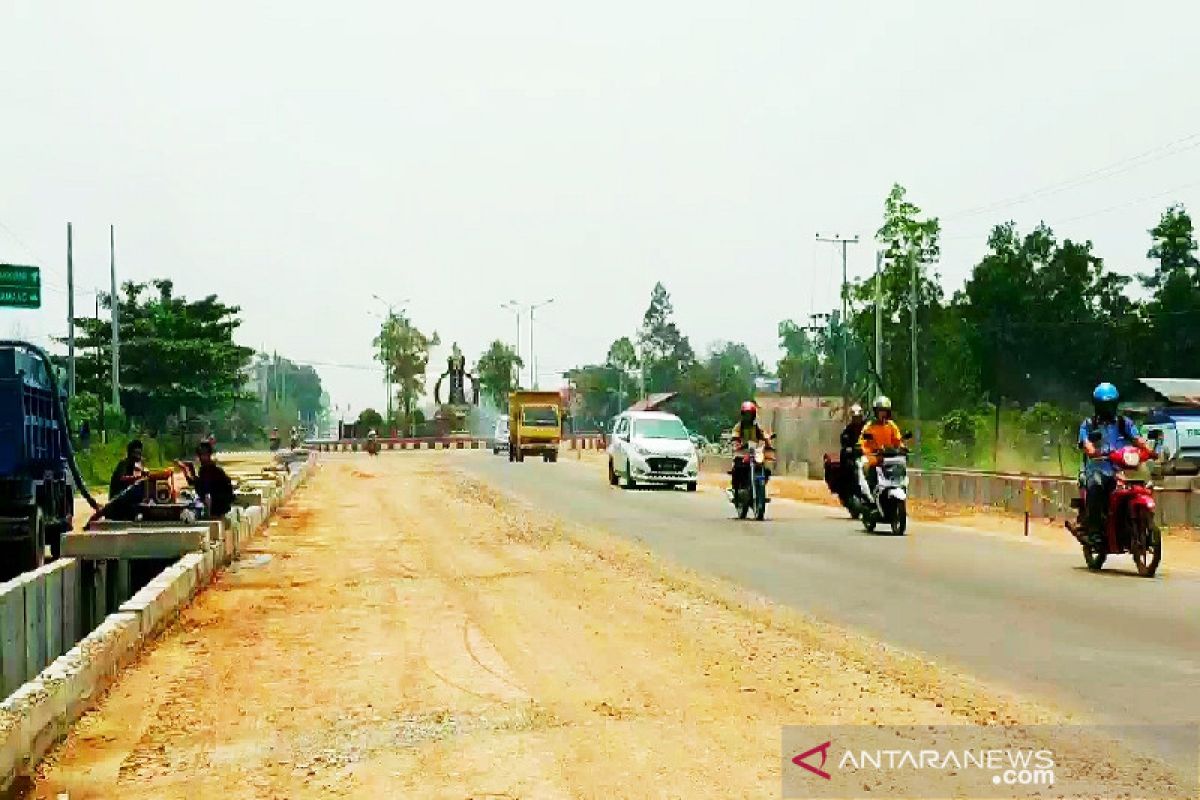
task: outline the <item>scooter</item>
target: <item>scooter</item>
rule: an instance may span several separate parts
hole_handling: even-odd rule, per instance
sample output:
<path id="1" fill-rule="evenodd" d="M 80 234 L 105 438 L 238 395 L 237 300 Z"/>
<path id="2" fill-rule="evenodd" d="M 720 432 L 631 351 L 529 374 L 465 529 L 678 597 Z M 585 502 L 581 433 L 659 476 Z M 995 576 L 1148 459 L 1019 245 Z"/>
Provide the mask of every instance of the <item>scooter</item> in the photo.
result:
<path id="1" fill-rule="evenodd" d="M 908 486 L 907 463 L 907 447 L 881 449 L 877 454 L 880 462 L 875 468 L 876 481 L 874 488 L 867 496 L 869 501 L 862 509 L 862 522 L 867 532 L 873 532 L 878 524 L 887 522 L 893 535 L 905 535 L 907 523 L 907 490 Z M 864 434 L 864 438 L 869 439 L 871 434 Z"/>
<path id="2" fill-rule="evenodd" d="M 736 510 L 739 519 L 745 519 L 753 509 L 755 519 L 761 521 L 765 518 L 766 506 L 770 501 L 766 491 L 767 477 L 765 465 L 766 447 L 761 443 L 754 443 L 744 447 L 735 454 L 735 468 L 739 463 L 743 465 L 745 472 L 743 483 L 734 490 L 729 490 L 728 495 Z"/>

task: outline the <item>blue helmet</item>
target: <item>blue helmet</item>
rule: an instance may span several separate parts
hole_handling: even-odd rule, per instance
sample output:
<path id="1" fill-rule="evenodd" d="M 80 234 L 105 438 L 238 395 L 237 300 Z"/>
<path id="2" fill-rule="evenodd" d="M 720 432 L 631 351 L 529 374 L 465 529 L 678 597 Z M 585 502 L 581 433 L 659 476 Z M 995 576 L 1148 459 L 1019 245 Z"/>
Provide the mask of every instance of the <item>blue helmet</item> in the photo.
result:
<path id="1" fill-rule="evenodd" d="M 1102 382 L 1094 388 L 1093 399 L 1095 403 L 1115 403 L 1119 398 L 1119 394 L 1117 388 L 1112 383 L 1106 382 Z"/>

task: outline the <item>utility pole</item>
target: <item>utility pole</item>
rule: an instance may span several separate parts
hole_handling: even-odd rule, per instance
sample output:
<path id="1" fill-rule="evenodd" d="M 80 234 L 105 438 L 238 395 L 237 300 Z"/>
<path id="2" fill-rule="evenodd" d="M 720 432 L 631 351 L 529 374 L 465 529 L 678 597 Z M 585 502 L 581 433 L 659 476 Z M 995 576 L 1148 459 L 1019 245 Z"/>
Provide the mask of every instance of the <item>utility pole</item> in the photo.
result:
<path id="1" fill-rule="evenodd" d="M 67 222 L 67 267 L 68 303 L 68 397 L 73 398 L 76 393 L 76 362 L 75 358 L 74 297 L 73 250 L 72 223 Z"/>
<path id="2" fill-rule="evenodd" d="M 881 276 L 883 255 L 882 251 L 877 251 L 875 263 L 875 284 L 874 288 L 875 296 L 875 386 L 874 395 L 877 396 L 882 393 L 882 295 Z"/>
<path id="3" fill-rule="evenodd" d="M 515 300 L 511 300 L 499 306 L 503 309 L 513 311 L 516 322 L 515 355 L 517 359 L 520 359 L 520 349 L 521 335 L 520 331 L 521 309 L 520 305 Z M 520 377 L 520 367 L 513 366 L 515 374 L 514 378 L 515 382 L 514 389 L 519 389 Z"/>
<path id="4" fill-rule="evenodd" d="M 818 232 L 815 239 L 820 242 L 832 243 L 841 245 L 842 259 L 842 279 L 840 295 L 841 299 L 841 326 L 839 332 L 841 343 L 843 360 L 842 381 L 843 409 L 847 407 L 849 391 L 848 358 L 848 323 L 849 317 L 848 294 L 847 248 L 850 243 L 858 243 L 859 239 L 858 235 L 844 236 L 837 234 L 830 236 L 823 236 Z"/>
<path id="5" fill-rule="evenodd" d="M 99 417 L 97 424 L 99 430 L 101 443 L 107 443 L 105 424 L 103 383 L 103 363 L 99 319 L 99 303 L 100 291 L 97 287 L 94 293 L 95 308 L 94 313 L 94 325 L 96 348 L 96 391 L 99 407 Z"/>
<path id="6" fill-rule="evenodd" d="M 112 402 L 115 409 L 120 409 L 119 382 L 119 302 L 115 269 L 115 237 L 114 226 L 110 224 L 110 280 L 111 302 L 112 348 Z"/>
<path id="7" fill-rule="evenodd" d="M 916 461 L 920 465 L 921 427 L 919 399 L 917 332 L 918 268 L 918 252 L 915 246 L 910 249 L 909 256 L 911 276 L 910 297 L 911 330 L 912 408 L 914 427 Z"/>

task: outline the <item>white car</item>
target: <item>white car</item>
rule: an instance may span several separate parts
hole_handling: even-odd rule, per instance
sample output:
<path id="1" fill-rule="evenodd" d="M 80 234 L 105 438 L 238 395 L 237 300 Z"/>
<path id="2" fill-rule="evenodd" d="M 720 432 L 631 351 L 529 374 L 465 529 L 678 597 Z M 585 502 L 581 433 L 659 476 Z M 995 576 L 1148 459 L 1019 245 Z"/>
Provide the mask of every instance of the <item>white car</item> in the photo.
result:
<path id="1" fill-rule="evenodd" d="M 506 416 L 499 416 L 495 424 L 492 440 L 492 450 L 493 454 L 498 454 L 501 452 L 507 452 L 509 448 L 509 418 Z"/>
<path id="2" fill-rule="evenodd" d="M 634 488 L 638 483 L 673 485 L 684 485 L 688 491 L 696 491 L 699 472 L 699 456 L 687 429 L 677 416 L 664 412 L 628 411 L 615 418 L 608 448 L 608 477 L 611 485 L 622 483 L 627 488 Z"/>

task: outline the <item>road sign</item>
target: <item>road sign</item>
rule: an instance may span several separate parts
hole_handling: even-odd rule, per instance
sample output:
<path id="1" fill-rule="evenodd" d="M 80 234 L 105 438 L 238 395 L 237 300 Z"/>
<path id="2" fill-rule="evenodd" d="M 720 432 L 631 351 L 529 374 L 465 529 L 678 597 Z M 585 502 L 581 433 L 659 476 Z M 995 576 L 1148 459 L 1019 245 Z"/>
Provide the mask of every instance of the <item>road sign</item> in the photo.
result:
<path id="1" fill-rule="evenodd" d="M 41 304 L 40 267 L 0 264 L 0 307 L 8 307 L 32 309 L 40 308 Z"/>

